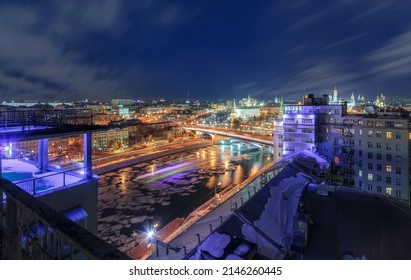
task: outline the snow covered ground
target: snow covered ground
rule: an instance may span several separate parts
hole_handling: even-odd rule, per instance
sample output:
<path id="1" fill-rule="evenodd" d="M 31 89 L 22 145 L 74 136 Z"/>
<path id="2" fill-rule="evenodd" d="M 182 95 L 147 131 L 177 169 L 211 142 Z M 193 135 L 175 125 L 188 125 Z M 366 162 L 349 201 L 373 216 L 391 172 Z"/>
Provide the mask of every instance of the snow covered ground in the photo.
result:
<path id="1" fill-rule="evenodd" d="M 32 173 L 34 178 L 34 171 L 35 173 L 38 169 L 38 168 L 30 162 L 24 161 L 26 160 L 16 159 L 3 159 L 2 162 L 2 172 L 4 173 L 13 172 L 20 173 L 18 172 Z"/>

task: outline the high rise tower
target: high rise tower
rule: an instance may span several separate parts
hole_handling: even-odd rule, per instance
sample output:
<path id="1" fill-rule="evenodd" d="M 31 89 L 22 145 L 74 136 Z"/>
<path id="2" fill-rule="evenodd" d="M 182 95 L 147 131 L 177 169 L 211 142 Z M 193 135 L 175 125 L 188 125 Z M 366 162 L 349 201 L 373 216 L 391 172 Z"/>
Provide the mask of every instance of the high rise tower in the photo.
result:
<path id="1" fill-rule="evenodd" d="M 187 91 L 187 98 L 186 103 L 190 103 L 189 92 L 189 88 Z"/>
<path id="2" fill-rule="evenodd" d="M 338 103 L 338 91 L 336 87 L 335 86 L 333 93 L 333 100 L 332 98 L 333 103 Z"/>

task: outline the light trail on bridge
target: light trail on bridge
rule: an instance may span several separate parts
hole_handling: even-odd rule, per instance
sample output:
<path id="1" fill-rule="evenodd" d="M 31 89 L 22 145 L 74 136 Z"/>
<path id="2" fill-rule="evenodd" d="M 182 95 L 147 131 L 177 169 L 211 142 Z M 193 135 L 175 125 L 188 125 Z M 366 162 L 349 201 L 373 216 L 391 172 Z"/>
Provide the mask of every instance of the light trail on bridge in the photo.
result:
<path id="1" fill-rule="evenodd" d="M 183 126 L 183 129 L 197 131 L 224 136 L 234 138 L 255 142 L 267 145 L 272 146 L 274 145 L 273 140 L 267 140 L 254 137 L 250 137 L 245 135 L 236 134 L 224 131 L 218 130 L 209 129 L 198 127 L 190 126 L 192 127 L 187 126 Z"/>

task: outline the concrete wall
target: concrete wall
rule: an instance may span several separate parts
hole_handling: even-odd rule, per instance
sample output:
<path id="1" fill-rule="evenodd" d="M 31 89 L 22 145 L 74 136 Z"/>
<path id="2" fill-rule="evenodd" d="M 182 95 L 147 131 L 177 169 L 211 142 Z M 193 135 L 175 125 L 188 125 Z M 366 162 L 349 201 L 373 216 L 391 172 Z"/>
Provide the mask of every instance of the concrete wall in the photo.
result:
<path id="1" fill-rule="evenodd" d="M 47 192 L 42 193 L 37 198 L 48 205 L 56 209 L 56 211 L 61 212 L 79 206 L 83 208 L 88 214 L 87 223 L 87 229 L 94 234 L 97 235 L 97 214 L 98 192 L 98 180 L 90 180 L 77 183 L 77 185 L 73 186 L 68 186 L 64 188 L 60 188 L 56 191 L 51 190 Z"/>

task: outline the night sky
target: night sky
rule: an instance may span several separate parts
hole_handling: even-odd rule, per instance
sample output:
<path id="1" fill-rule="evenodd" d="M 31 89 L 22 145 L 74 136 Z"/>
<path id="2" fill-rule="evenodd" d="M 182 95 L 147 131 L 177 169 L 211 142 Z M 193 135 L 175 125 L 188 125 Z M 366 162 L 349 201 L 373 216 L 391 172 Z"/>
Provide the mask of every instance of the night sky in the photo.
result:
<path id="1" fill-rule="evenodd" d="M 391 0 L 361 1 L 352 0 L 330 1 L 274 1 L 210 0 L 162 1 L 150 0 L 40 1 L 0 1 L 0 96 L 2 100 L 79 100 L 84 99 L 106 101 L 112 98 L 153 99 L 166 98 L 186 99 L 189 88 L 191 99 L 210 100 L 240 98 L 250 95 L 260 99 L 272 99 L 276 96 L 287 98 L 298 98 L 307 93 L 330 93 L 335 85 L 344 97 L 361 94 L 374 99 L 377 94 L 383 93 L 388 96 L 411 96 L 411 2 Z"/>

